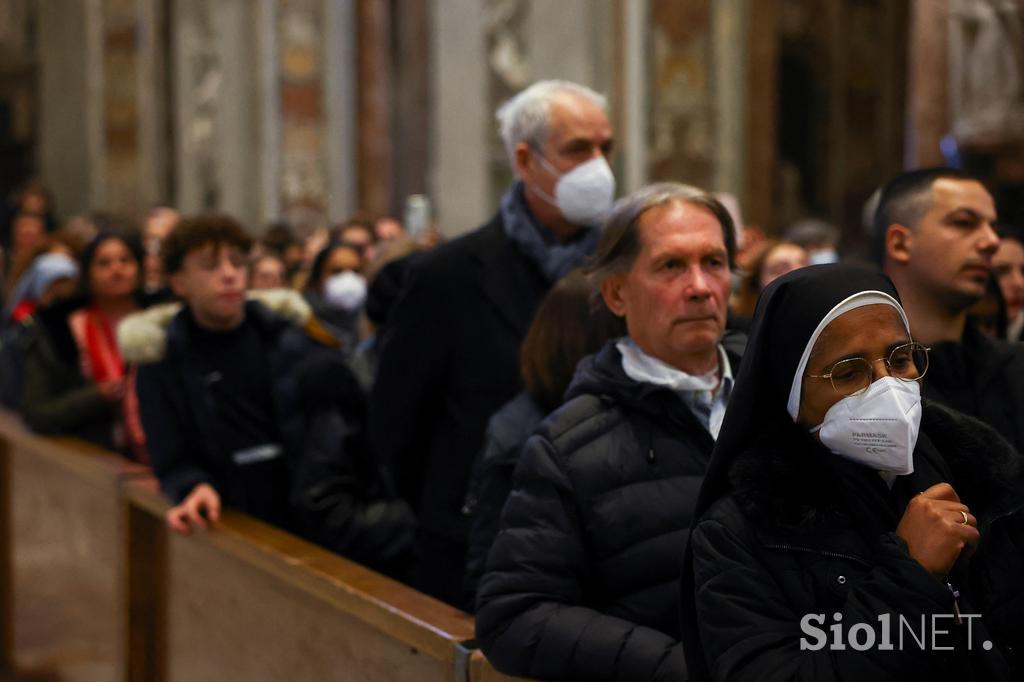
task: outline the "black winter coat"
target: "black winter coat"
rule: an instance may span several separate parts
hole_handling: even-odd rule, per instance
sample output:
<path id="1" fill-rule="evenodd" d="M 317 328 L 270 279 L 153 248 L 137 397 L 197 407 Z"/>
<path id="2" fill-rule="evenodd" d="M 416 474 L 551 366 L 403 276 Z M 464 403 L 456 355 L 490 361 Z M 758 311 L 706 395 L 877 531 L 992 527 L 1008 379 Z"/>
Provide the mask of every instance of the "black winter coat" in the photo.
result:
<path id="1" fill-rule="evenodd" d="M 371 434 L 376 450 L 393 471 L 399 493 L 414 506 L 422 529 L 464 547 L 470 523 L 461 512 L 475 456 L 482 442 L 488 418 L 520 390 L 518 351 L 536 308 L 550 286 L 537 267 L 506 237 L 500 214 L 483 227 L 410 261 L 406 288 L 391 312 L 379 355 L 379 368 L 371 403 Z M 461 588 L 461 576 L 452 576 L 456 592 Z"/>
<path id="2" fill-rule="evenodd" d="M 976 420 L 926 401 L 913 474 L 897 478 L 891 492 L 875 471 L 826 452 L 807 435 L 803 452 L 775 452 L 758 445 L 733 461 L 729 475 L 733 493 L 718 499 L 702 517 L 691 534 L 692 570 L 684 573 L 683 606 L 684 642 L 693 680 L 876 680 L 1018 680 L 1024 669 L 1011 673 L 1012 655 L 1024 645 L 1024 488 L 1020 458 L 998 434 Z M 943 585 L 910 556 L 895 529 L 911 496 L 943 480 L 950 483 L 978 519 L 982 541 L 972 559 L 962 557 Z M 959 608 L 962 614 L 983 614 L 972 622 L 972 652 L 922 651 L 906 632 L 900 648 L 900 615 L 906 618 L 919 636 L 921 617 L 925 616 L 930 647 L 933 615 L 938 614 L 938 629 L 954 633 L 937 639 L 938 646 L 965 645 L 966 627 L 953 624 L 954 597 L 950 586 L 959 591 Z M 859 622 L 873 627 L 877 644 L 882 642 L 879 615 L 891 614 L 893 651 L 830 650 L 835 613 L 841 614 L 844 633 Z M 820 638 L 800 625 L 807 614 L 824 614 L 809 625 L 828 632 L 828 644 L 819 650 L 801 650 L 801 639 L 816 647 Z M 983 650 L 984 640 L 996 643 L 992 652 Z"/>
<path id="3" fill-rule="evenodd" d="M 254 300 L 246 303 L 246 316 L 258 329 L 269 352 L 271 390 L 277 429 L 286 455 L 283 469 L 274 461 L 238 465 L 220 445 L 215 388 L 194 357 L 185 308 L 172 319 L 166 333 L 166 350 L 161 361 L 140 366 L 137 383 L 141 415 L 152 465 L 164 493 L 178 503 L 199 483 L 209 483 L 220 493 L 223 503 L 261 517 L 267 493 L 286 496 L 289 516 L 284 526 L 292 531 L 352 559 L 387 572 L 400 572 L 409 555 L 414 525 L 410 508 L 392 496 L 386 476 L 365 449 L 365 401 L 357 382 L 344 365 L 340 352 L 317 343 L 301 329 Z"/>
<path id="4" fill-rule="evenodd" d="M 933 345 L 929 370 L 923 381 L 922 395 L 989 424 L 1013 445 L 1020 452 L 1024 452 L 1024 346 L 987 337 L 969 323 L 965 329 L 962 342 L 941 342 Z"/>
<path id="5" fill-rule="evenodd" d="M 502 672 L 543 679 L 684 680 L 685 666 L 679 644 L 678 577 L 697 495 L 715 441 L 675 393 L 665 388 L 635 382 L 622 371 L 621 356 L 613 340 L 595 356 L 582 360 L 563 406 L 547 418 L 523 450 L 514 485 L 478 591 L 477 634 L 486 655 Z M 734 368 L 740 360 L 730 355 Z"/>
<path id="6" fill-rule="evenodd" d="M 500 528 L 501 514 L 512 488 L 513 477 L 523 447 L 547 413 L 524 391 L 500 409 L 489 421 L 483 447 L 475 464 L 463 511 L 472 521 L 467 550 L 465 584 L 469 603 L 475 603 L 477 585 L 485 569 L 487 556 Z"/>
<path id="7" fill-rule="evenodd" d="M 88 303 L 85 299 L 77 297 L 58 302 L 49 307 L 40 309 L 24 323 L 26 332 L 22 341 L 22 382 L 18 408 L 28 426 L 37 433 L 75 437 L 107 449 L 114 449 L 113 432 L 114 424 L 120 413 L 118 406 L 102 396 L 96 384 L 82 374 L 78 348 L 68 324 L 68 316 Z"/>

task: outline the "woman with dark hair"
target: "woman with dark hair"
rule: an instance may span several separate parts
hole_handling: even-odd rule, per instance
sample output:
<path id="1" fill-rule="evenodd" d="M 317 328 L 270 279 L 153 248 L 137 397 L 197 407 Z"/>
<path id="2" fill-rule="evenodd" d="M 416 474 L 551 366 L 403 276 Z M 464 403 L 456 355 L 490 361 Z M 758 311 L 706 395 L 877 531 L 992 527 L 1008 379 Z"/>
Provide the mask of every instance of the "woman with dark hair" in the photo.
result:
<path id="1" fill-rule="evenodd" d="M 767 241 L 760 249 L 747 266 L 746 271 L 733 295 L 732 308 L 734 313 L 741 316 L 748 317 L 753 314 L 757 300 L 762 290 L 775 279 L 789 272 L 809 264 L 807 251 L 800 245 L 790 242 Z"/>
<path id="2" fill-rule="evenodd" d="M 1000 230 L 1001 243 L 992 258 L 994 275 L 999 284 L 1005 306 L 1007 326 L 1003 337 L 1010 341 L 1016 342 L 1024 340 L 1024 229 L 1011 226 L 1003 226 Z"/>
<path id="3" fill-rule="evenodd" d="M 1024 650 L 1024 512 L 1022 459 L 998 433 L 973 418 L 920 399 L 919 381 L 927 379 L 929 349 L 914 341 L 894 284 L 881 273 L 845 266 L 812 266 L 784 276 L 764 290 L 753 321 L 753 330 L 697 506 L 683 573 L 683 638 L 691 680 L 1017 680 L 1024 670 L 1011 652 Z"/>
<path id="4" fill-rule="evenodd" d="M 333 240 L 317 254 L 313 261 L 303 294 L 313 309 L 315 315 L 341 343 L 346 353 L 352 353 L 359 341 L 359 321 L 367 297 L 367 284 L 362 272 L 364 263 L 359 246 Z"/>
<path id="5" fill-rule="evenodd" d="M 525 390 L 495 413 L 488 423 L 484 445 L 475 463 L 463 513 L 472 518 L 467 555 L 466 586 L 468 603 L 472 604 L 479 579 L 483 573 L 488 552 L 499 530 L 501 511 L 511 491 L 513 475 L 523 444 L 545 417 L 561 405 L 577 364 L 583 357 L 597 352 L 610 339 L 622 336 L 625 332 L 622 320 L 612 315 L 602 303 L 594 306 L 592 290 L 581 270 L 574 270 L 556 283 L 540 304 L 524 339 L 520 353 L 520 371 Z"/>
<path id="6" fill-rule="evenodd" d="M 87 246 L 81 258 L 80 292 L 75 297 L 37 311 L 34 317 L 33 334 L 26 348 L 23 391 L 19 409 L 30 427 L 41 433 L 76 436 L 104 447 L 116 449 L 140 461 L 145 461 L 145 439 L 139 422 L 133 372 L 122 360 L 115 333 L 118 323 L 126 316 L 140 309 L 142 249 L 136 240 L 119 234 L 102 233 Z"/>

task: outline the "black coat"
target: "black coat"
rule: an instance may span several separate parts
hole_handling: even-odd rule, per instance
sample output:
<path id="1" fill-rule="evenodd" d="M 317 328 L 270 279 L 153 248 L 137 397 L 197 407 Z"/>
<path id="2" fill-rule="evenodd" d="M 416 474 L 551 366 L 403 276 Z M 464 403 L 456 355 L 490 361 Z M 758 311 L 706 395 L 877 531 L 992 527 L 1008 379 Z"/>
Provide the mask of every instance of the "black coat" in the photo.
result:
<path id="1" fill-rule="evenodd" d="M 494 544 L 478 592 L 477 635 L 488 658 L 505 673 L 544 679 L 613 679 L 618 680 L 683 679 L 686 673 L 679 641 L 678 577 L 696 498 L 715 441 L 676 394 L 666 388 L 635 382 L 623 372 L 619 352 L 612 341 L 598 354 L 582 361 L 567 395 L 567 403 L 547 418 L 524 448 L 512 492 L 502 515 L 502 528 Z"/>
<path id="2" fill-rule="evenodd" d="M 402 502 L 392 498 L 387 479 L 365 449 L 365 401 L 357 382 L 344 365 L 340 352 L 317 343 L 299 327 L 252 300 L 246 304 L 246 318 L 255 325 L 269 353 L 270 380 L 276 428 L 285 451 L 283 466 L 276 460 L 238 466 L 220 445 L 215 388 L 196 359 L 185 308 L 172 319 L 166 333 L 166 350 L 161 360 L 139 367 L 137 389 L 151 463 L 163 491 L 175 502 L 181 501 L 198 483 L 208 483 L 218 491 L 224 503 L 261 517 L 268 508 L 268 496 L 283 496 L 287 507 L 286 528 L 341 554 L 384 571 L 400 571 L 410 552 L 413 527 L 411 510 Z"/>
<path id="3" fill-rule="evenodd" d="M 412 260 L 405 289 L 391 313 L 379 358 L 379 367 L 371 404 L 371 434 L 377 451 L 393 471 L 400 494 L 414 506 L 423 530 L 464 546 L 470 524 L 461 512 L 473 462 L 481 445 L 488 418 L 518 392 L 520 386 L 518 353 L 536 308 L 550 286 L 537 267 L 506 237 L 500 214 L 483 227 Z"/>
<path id="4" fill-rule="evenodd" d="M 28 426 L 37 433 L 75 437 L 107 449 L 114 448 L 113 431 L 115 421 L 120 415 L 119 406 L 102 396 L 96 384 L 82 374 L 78 348 L 68 324 L 69 316 L 88 303 L 85 299 L 75 297 L 39 310 L 24 323 L 24 335 L 21 342 L 22 377 L 18 408 Z"/>
<path id="5" fill-rule="evenodd" d="M 968 323 L 961 342 L 942 342 L 933 345 L 929 370 L 923 381 L 923 396 L 974 417 L 990 425 L 1014 445 L 1018 452 L 1024 452 L 1024 346 L 987 337 Z"/>
<path id="6" fill-rule="evenodd" d="M 781 453 L 756 444 L 733 461 L 729 473 L 732 492 L 711 505 L 691 533 L 692 570 L 685 573 L 683 593 L 684 642 L 693 680 L 997 680 L 1014 679 L 1008 669 L 1006 650 L 1024 646 L 1024 525 L 1021 466 L 1017 454 L 998 434 L 974 419 L 925 402 L 913 474 L 898 478 L 891 492 L 875 471 L 826 452 L 805 433 L 803 447 Z M 984 616 L 973 621 L 973 653 L 922 651 L 907 634 L 902 652 L 898 646 L 899 616 L 904 616 L 919 631 L 921 618 L 940 614 L 939 628 L 954 630 L 956 635 L 938 641 L 941 647 L 965 636 L 965 628 L 952 625 L 953 593 L 909 555 L 904 541 L 894 532 L 909 498 L 942 480 L 951 484 L 979 521 L 982 542 L 971 560 L 961 558 L 948 580 L 960 593 L 960 612 Z M 824 621 L 811 624 L 826 631 L 840 612 L 844 629 L 861 622 L 872 625 L 880 638 L 879 614 L 893 614 L 892 632 L 896 650 L 800 651 L 801 638 L 817 643 L 799 624 L 806 614 L 824 614 Z M 986 639 L 997 643 L 991 654 L 981 648 Z"/>
<path id="7" fill-rule="evenodd" d="M 487 556 L 500 528 L 501 514 L 512 488 L 513 477 L 524 444 L 548 413 L 524 391 L 504 406 L 489 420 L 484 443 L 474 467 L 463 511 L 472 521 L 467 550 L 465 584 L 469 603 L 475 603 L 476 587 L 485 569 Z"/>

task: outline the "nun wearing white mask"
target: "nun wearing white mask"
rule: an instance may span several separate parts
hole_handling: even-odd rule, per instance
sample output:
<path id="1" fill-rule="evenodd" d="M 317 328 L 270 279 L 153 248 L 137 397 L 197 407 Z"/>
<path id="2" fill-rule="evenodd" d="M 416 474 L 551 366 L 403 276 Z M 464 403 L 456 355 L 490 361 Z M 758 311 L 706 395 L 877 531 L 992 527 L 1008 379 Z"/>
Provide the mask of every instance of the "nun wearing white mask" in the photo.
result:
<path id="1" fill-rule="evenodd" d="M 839 265 L 804 268 L 779 278 L 763 292 L 755 314 L 752 332 L 698 504 L 684 569 L 682 593 L 684 643 L 691 680 L 1020 680 L 1024 635 L 1024 505 L 1021 458 L 994 430 L 969 417 L 920 400 L 919 381 L 927 381 L 928 349 L 914 342 L 893 284 L 880 273 Z"/>

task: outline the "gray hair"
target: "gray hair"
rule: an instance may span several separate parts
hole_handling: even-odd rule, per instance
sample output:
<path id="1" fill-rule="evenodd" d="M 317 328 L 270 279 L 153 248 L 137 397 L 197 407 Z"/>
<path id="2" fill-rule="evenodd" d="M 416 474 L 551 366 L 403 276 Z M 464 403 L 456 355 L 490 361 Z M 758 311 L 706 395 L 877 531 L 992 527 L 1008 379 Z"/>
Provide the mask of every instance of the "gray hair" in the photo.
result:
<path id="1" fill-rule="evenodd" d="M 711 194 L 694 186 L 672 182 L 664 182 L 648 185 L 617 201 L 603 229 L 602 235 L 591 264 L 587 269 L 587 274 L 595 294 L 599 294 L 600 285 L 610 276 L 629 271 L 641 249 L 638 226 L 641 218 L 648 210 L 674 203 L 690 204 L 705 208 L 711 212 L 721 225 L 730 268 L 735 268 L 736 236 L 732 217 L 723 204 Z"/>
<path id="2" fill-rule="evenodd" d="M 605 110 L 608 102 L 604 96 L 587 87 L 570 81 L 560 80 L 545 80 L 537 82 L 518 93 L 499 107 L 496 114 L 502 140 L 511 163 L 515 164 L 515 148 L 520 143 L 525 143 L 537 149 L 545 142 L 549 133 L 549 118 L 551 101 L 558 93 L 569 93 L 583 98 Z"/>

